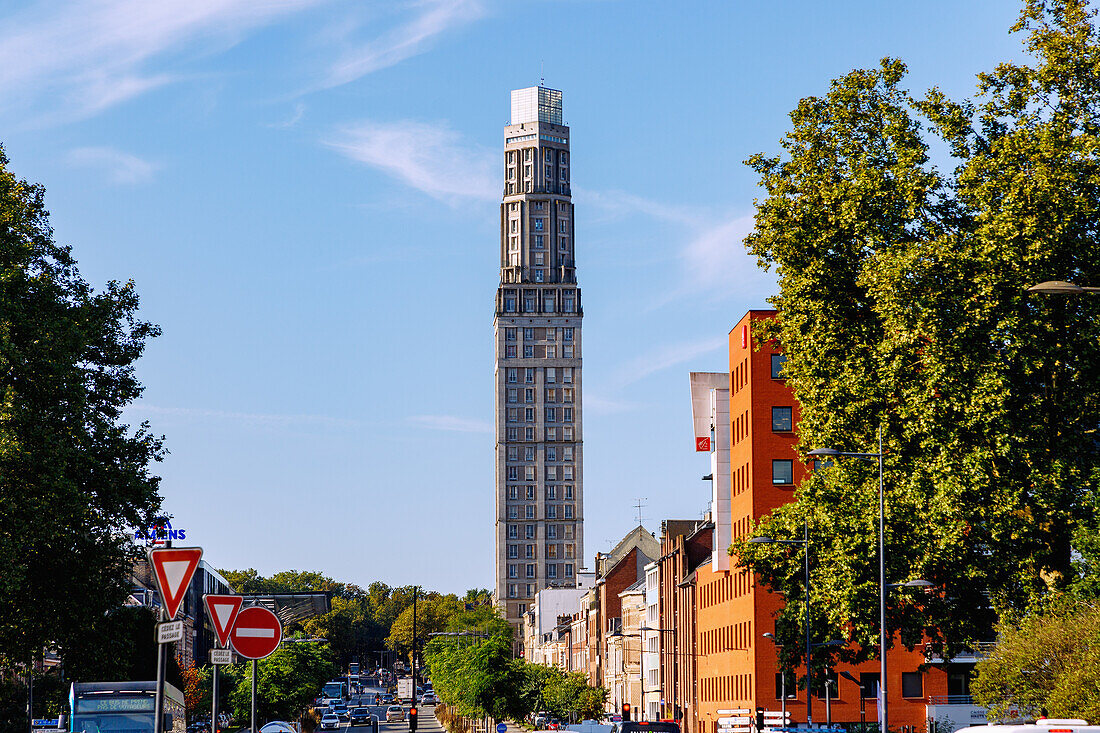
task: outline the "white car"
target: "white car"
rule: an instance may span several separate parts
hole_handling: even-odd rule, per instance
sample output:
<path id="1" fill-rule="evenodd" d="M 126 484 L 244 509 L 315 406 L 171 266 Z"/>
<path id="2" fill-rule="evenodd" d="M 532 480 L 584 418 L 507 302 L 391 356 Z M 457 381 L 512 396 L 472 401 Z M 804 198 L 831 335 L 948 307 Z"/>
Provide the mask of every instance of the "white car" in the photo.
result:
<path id="1" fill-rule="evenodd" d="M 386 722 L 405 722 L 405 713 L 403 707 L 399 705 L 390 705 L 386 711 Z"/>
<path id="2" fill-rule="evenodd" d="M 340 723 L 338 716 L 332 713 L 326 713 L 321 719 L 319 729 L 323 730 L 328 729 L 339 729 Z"/>

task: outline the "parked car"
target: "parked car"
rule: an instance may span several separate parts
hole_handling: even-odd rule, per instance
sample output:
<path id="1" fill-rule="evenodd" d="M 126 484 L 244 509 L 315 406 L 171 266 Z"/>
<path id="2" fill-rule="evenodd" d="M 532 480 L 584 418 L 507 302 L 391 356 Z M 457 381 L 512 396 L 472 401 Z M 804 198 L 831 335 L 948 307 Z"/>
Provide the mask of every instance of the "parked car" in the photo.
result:
<path id="1" fill-rule="evenodd" d="M 358 707 L 351 710 L 350 717 L 351 724 L 368 724 L 372 722 L 372 715 L 370 709 L 366 707 Z"/>
<path id="2" fill-rule="evenodd" d="M 322 730 L 329 729 L 339 729 L 340 725 L 339 717 L 332 713 L 327 713 L 322 716 L 319 728 Z"/>
<path id="3" fill-rule="evenodd" d="M 405 715 L 404 708 L 399 705 L 390 705 L 386 711 L 386 722 L 405 722 Z"/>

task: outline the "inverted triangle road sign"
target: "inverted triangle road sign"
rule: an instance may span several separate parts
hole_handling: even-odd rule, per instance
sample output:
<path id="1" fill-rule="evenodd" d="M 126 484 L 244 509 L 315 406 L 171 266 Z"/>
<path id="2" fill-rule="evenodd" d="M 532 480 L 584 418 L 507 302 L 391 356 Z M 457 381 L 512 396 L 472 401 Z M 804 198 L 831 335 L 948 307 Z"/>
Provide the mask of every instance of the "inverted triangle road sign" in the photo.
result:
<path id="1" fill-rule="evenodd" d="M 178 612 L 191 580 L 202 556 L 202 548 L 156 548 L 149 551 L 149 559 L 164 605 L 168 620 L 174 619 Z"/>
<path id="2" fill-rule="evenodd" d="M 230 635 L 243 602 L 243 597 L 236 595 L 217 595 L 209 594 L 204 596 L 205 605 L 215 631 L 220 647 L 227 648 Z"/>

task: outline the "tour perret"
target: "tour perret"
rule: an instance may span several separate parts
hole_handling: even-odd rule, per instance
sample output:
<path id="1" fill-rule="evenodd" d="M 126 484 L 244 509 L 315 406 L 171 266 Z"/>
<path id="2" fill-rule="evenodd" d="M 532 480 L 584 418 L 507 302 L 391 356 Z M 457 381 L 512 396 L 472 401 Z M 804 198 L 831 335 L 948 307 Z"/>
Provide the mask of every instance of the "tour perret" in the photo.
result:
<path id="1" fill-rule="evenodd" d="M 569 128 L 562 124 L 562 92 L 540 86 L 511 91 L 511 123 L 505 128 L 503 201 L 501 205 L 500 276 L 494 315 L 496 402 L 495 597 L 505 617 L 517 626 L 538 589 L 555 586 L 574 587 L 583 546 L 581 323 L 582 307 L 576 276 L 574 211 L 570 189 Z"/>

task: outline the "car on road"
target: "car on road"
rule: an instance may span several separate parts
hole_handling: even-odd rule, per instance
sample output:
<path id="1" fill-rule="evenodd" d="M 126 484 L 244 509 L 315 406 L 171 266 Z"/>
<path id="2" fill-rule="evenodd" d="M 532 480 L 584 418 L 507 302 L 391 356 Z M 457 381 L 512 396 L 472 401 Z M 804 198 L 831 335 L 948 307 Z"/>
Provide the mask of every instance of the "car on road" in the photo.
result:
<path id="1" fill-rule="evenodd" d="M 403 707 L 399 705 L 390 705 L 386 710 L 386 722 L 405 722 L 405 712 Z"/>
<path id="2" fill-rule="evenodd" d="M 437 697 L 432 693 L 430 692 L 423 695 L 420 702 L 424 705 L 437 705 L 439 701 Z"/>
<path id="3" fill-rule="evenodd" d="M 340 720 L 350 720 L 350 711 L 346 704 L 340 703 L 332 707 L 332 711 L 337 715 Z"/>
<path id="4" fill-rule="evenodd" d="M 382 704 L 387 704 L 394 703 L 396 700 L 395 695 L 391 692 L 387 692 L 382 698 Z"/>
<path id="5" fill-rule="evenodd" d="M 366 707 L 358 707 L 351 710 L 350 717 L 350 722 L 352 725 L 361 724 L 368 724 L 372 722 L 372 714 L 370 709 Z"/>
<path id="6" fill-rule="evenodd" d="M 321 719 L 319 729 L 323 730 L 328 729 L 339 729 L 340 725 L 339 717 L 332 713 L 326 713 Z"/>

